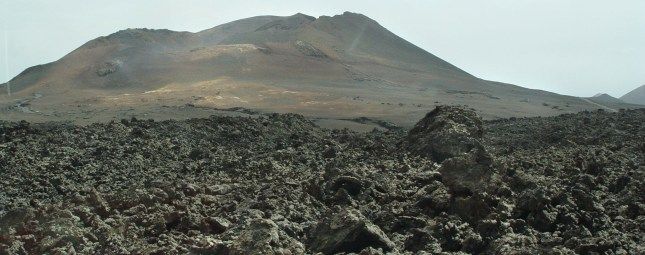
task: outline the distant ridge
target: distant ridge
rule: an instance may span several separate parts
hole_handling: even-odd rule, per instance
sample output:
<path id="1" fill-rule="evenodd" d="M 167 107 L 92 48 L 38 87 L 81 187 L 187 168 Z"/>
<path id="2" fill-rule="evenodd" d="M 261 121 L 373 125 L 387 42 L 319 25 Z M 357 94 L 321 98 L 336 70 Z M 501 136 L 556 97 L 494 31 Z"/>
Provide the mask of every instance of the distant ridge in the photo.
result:
<path id="1" fill-rule="evenodd" d="M 592 99 L 597 100 L 601 102 L 618 103 L 624 103 L 623 101 L 619 99 L 605 93 L 600 93 L 593 96 Z"/>
<path id="2" fill-rule="evenodd" d="M 636 104 L 645 105 L 645 85 L 643 85 L 631 91 L 620 98 L 622 100 L 628 103 Z"/>

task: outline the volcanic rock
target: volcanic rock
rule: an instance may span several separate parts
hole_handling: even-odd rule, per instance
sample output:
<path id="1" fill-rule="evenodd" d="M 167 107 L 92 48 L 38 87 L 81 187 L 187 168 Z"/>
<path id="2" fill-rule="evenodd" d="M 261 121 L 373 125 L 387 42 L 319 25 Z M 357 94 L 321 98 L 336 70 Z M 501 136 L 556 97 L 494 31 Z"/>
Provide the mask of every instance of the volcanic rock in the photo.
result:
<path id="1" fill-rule="evenodd" d="M 348 253 L 353 252 L 357 253 L 368 247 L 377 248 L 381 248 L 385 251 L 389 251 L 393 249 L 394 245 L 383 231 L 364 217 L 360 212 L 353 210 L 345 210 L 329 219 L 318 226 L 312 235 L 314 238 L 310 245 L 312 250 L 318 251 L 327 254 L 333 254 L 343 252 Z"/>
<path id="2" fill-rule="evenodd" d="M 495 185 L 495 175 L 494 170 L 491 166 L 491 156 L 482 148 L 477 148 L 475 150 L 457 157 L 455 157 L 445 160 L 438 171 L 441 173 L 443 183 L 450 188 L 453 192 L 463 194 L 471 194 L 475 192 L 482 192 L 488 190 L 490 187 Z"/>
<path id="3" fill-rule="evenodd" d="M 411 152 L 421 155 L 429 157 L 438 162 L 442 162 L 447 159 L 465 154 L 474 149 L 482 149 L 480 138 L 481 139 L 483 134 L 482 121 L 473 110 L 459 107 L 449 106 L 438 106 L 417 123 L 407 136 L 408 148 Z"/>
<path id="4" fill-rule="evenodd" d="M 410 130 L 407 137 L 407 147 L 413 153 L 431 158 L 436 161 L 443 163 L 439 171 L 442 177 L 442 182 L 458 193 L 471 193 L 475 191 L 483 191 L 490 182 L 493 174 L 491 166 L 493 162 L 492 156 L 487 152 L 482 143 L 483 132 L 482 121 L 472 109 L 450 106 L 439 106 L 429 113 Z"/>
<path id="5" fill-rule="evenodd" d="M 215 116 L 203 119 L 155 121 L 130 120 L 79 126 L 62 123 L 39 124 L 0 122 L 0 254 L 309 254 L 352 253 L 372 254 L 399 253 L 464 254 L 644 254 L 642 221 L 645 210 L 643 199 L 645 183 L 645 110 L 626 110 L 618 112 L 588 112 L 543 118 L 504 119 L 481 122 L 486 131 L 482 137 L 466 135 L 482 145 L 437 163 L 432 157 L 406 150 L 409 136 L 405 130 L 377 131 L 366 133 L 319 128 L 305 117 L 291 114 L 263 114 L 253 118 Z M 149 135 L 132 135 L 133 129 Z"/>
<path id="6" fill-rule="evenodd" d="M 299 242 L 294 240 L 281 232 L 277 225 L 273 221 L 266 219 L 253 219 L 250 223 L 241 233 L 241 234 L 228 249 L 227 254 L 235 255 L 236 254 L 304 254 L 304 246 Z"/>

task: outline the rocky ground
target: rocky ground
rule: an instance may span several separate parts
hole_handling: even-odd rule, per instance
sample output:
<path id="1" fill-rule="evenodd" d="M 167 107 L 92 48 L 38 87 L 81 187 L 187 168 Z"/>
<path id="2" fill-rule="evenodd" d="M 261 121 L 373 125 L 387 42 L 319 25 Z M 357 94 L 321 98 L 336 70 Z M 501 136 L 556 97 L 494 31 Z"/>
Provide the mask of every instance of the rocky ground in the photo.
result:
<path id="1" fill-rule="evenodd" d="M 322 129 L 299 115 L 266 115 L 258 117 L 223 117 L 159 122 L 135 119 L 85 126 L 58 124 L 0 123 L 0 254 L 309 254 L 314 253 L 405 254 L 470 253 L 495 254 L 643 254 L 645 226 L 645 110 L 633 110 L 610 113 L 600 111 L 541 118 L 508 119 L 483 122 L 471 110 L 439 106 L 411 130 L 376 131 L 367 133 Z"/>

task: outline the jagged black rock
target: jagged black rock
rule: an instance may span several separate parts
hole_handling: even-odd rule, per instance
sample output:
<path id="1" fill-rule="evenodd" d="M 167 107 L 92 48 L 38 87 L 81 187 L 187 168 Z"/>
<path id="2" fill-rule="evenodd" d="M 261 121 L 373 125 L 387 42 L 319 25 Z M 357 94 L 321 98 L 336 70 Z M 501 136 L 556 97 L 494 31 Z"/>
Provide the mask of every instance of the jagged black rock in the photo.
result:
<path id="1" fill-rule="evenodd" d="M 216 117 L 178 121 L 129 120 L 85 126 L 58 124 L 0 123 L 0 254 L 72 253 L 89 254 L 267 254 L 344 253 L 379 254 L 387 252 L 398 254 L 461 252 L 491 254 L 586 253 L 643 254 L 645 146 L 645 110 L 630 110 L 616 113 L 588 112 L 545 118 L 521 118 L 482 122 L 482 131 L 460 137 L 475 145 L 463 150 L 442 150 L 440 143 L 429 147 L 409 145 L 424 139 L 411 139 L 407 131 L 357 133 L 346 130 L 327 130 L 319 128 L 302 116 L 273 114 L 254 117 Z M 460 119 L 459 114 L 474 118 L 469 110 L 448 107 L 426 118 Z M 440 132 L 451 134 L 449 125 Z M 432 154 L 437 149 L 451 153 Z"/>

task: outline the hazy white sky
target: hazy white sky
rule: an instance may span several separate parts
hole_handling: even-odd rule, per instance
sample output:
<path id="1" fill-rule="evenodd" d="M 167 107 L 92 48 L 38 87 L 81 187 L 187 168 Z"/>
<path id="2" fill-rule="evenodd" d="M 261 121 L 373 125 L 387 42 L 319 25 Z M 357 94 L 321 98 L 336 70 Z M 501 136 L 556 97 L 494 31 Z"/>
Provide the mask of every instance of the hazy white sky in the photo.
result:
<path id="1" fill-rule="evenodd" d="M 481 78 L 577 96 L 590 96 L 600 92 L 607 92 L 614 96 L 619 96 L 645 83 L 645 0 L 435 0 L 363 1 L 334 0 L 316 1 L 250 1 L 184 0 L 180 1 L 160 0 L 56 0 L 0 0 L 0 83 L 7 81 L 29 66 L 54 61 L 91 39 L 127 28 L 161 28 L 195 32 L 237 19 L 260 15 L 290 15 L 300 12 L 314 16 L 340 14 L 345 11 L 362 13 L 374 19 L 394 33 L 459 67 Z"/>

